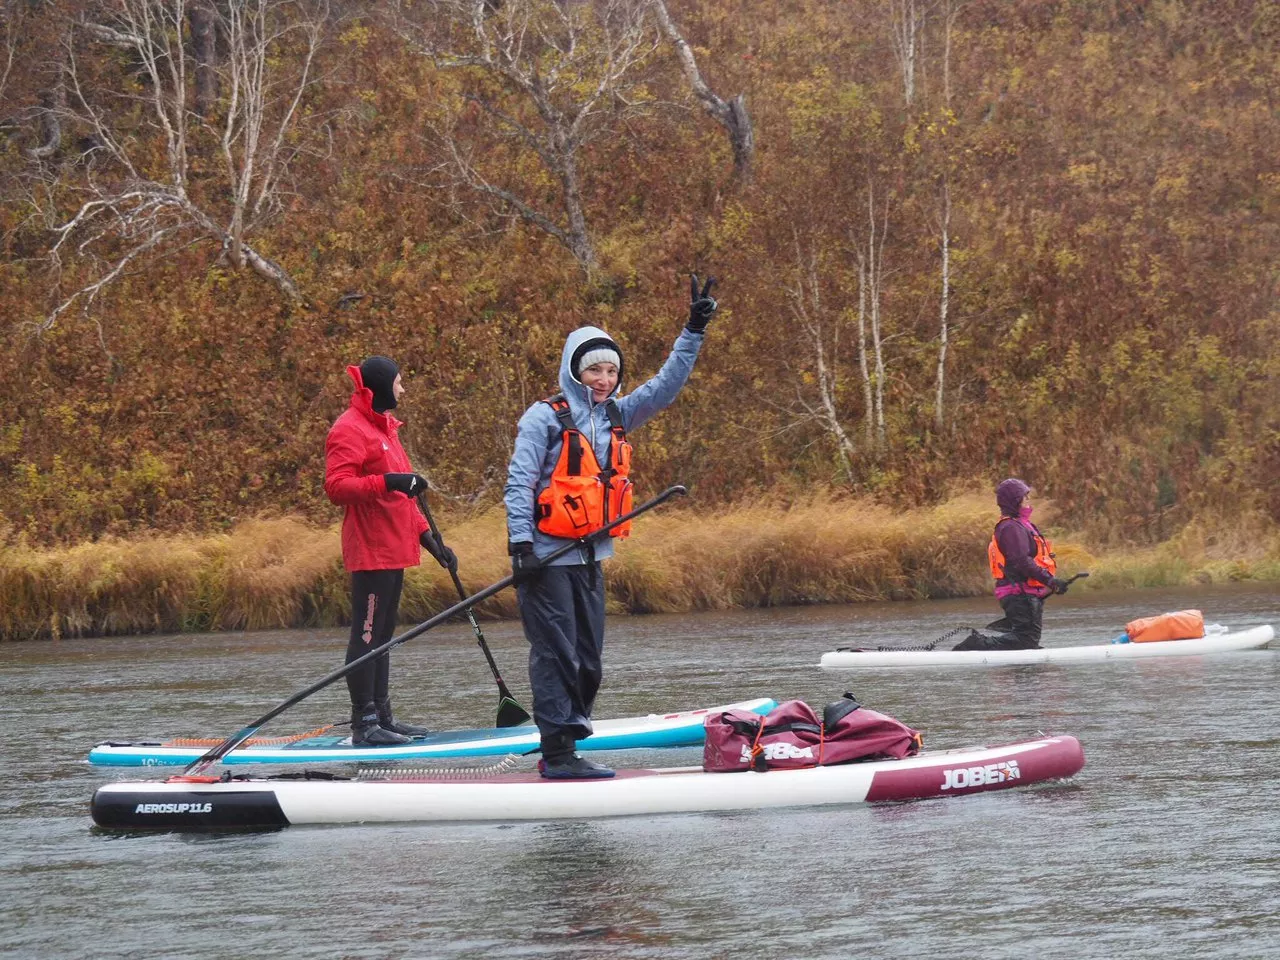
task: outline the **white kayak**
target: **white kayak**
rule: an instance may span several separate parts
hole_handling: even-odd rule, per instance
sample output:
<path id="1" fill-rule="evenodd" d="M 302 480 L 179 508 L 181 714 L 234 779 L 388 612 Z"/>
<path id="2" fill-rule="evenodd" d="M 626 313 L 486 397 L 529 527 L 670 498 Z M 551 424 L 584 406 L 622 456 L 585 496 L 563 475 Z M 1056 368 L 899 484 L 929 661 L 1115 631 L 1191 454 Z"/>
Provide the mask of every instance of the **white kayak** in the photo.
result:
<path id="1" fill-rule="evenodd" d="M 762 772 L 706 773 L 699 767 L 621 770 L 613 780 L 542 780 L 536 772 L 467 775 L 459 770 L 432 777 L 427 771 L 381 771 L 356 780 L 306 772 L 270 778 L 231 777 L 228 770 L 223 778 L 172 778 L 168 781 L 114 782 L 97 789 L 90 808 L 95 824 L 108 829 L 224 829 L 280 827 L 292 825 L 391 822 L 536 821 L 901 801 L 1001 790 L 1074 775 L 1085 765 L 1081 744 L 1072 736 L 1048 736 L 1008 745 L 923 753 L 913 758 Z"/>
<path id="2" fill-rule="evenodd" d="M 242 746 L 224 755 L 219 762 L 226 764 L 266 763 L 270 764 L 380 762 L 470 756 L 496 756 L 533 751 L 540 745 L 539 730 L 531 724 L 512 727 L 436 732 L 395 747 L 353 747 L 349 735 L 322 731 L 281 742 L 267 739 Z M 594 734 L 576 744 L 579 751 L 698 745 L 704 741 L 704 718 L 711 713 L 735 709 L 764 714 L 777 705 L 773 699 L 759 698 L 738 703 L 662 714 L 594 721 Z M 118 766 L 184 766 L 198 759 L 221 740 L 107 741 L 92 747 L 88 759 L 92 764 Z"/>
<path id="3" fill-rule="evenodd" d="M 1270 624 L 1244 630 L 1221 632 L 1195 639 L 1138 643 L 1101 644 L 1014 650 L 980 650 L 966 651 L 944 650 L 841 649 L 823 654 L 819 666 L 824 669 L 839 670 L 858 668 L 992 666 L 1055 663 L 1075 663 L 1182 656 L 1199 656 L 1265 647 L 1275 636 Z"/>

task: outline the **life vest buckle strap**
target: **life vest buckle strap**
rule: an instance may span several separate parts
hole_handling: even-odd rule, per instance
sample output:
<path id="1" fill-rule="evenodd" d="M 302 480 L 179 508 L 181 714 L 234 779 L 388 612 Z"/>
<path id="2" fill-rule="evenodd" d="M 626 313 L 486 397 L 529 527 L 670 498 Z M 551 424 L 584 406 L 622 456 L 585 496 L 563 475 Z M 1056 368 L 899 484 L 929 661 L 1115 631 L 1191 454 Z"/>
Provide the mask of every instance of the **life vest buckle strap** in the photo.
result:
<path id="1" fill-rule="evenodd" d="M 583 447 L 581 434 L 575 430 L 565 430 L 565 437 L 568 447 L 568 456 L 567 471 L 570 476 L 580 476 L 582 472 Z"/>

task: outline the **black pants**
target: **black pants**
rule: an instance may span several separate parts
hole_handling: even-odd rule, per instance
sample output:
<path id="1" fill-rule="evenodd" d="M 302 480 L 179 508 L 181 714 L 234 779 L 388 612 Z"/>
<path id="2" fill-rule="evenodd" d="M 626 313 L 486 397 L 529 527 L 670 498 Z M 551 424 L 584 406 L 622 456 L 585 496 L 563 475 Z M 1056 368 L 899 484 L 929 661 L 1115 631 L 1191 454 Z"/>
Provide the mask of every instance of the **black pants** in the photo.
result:
<path id="1" fill-rule="evenodd" d="M 530 645 L 529 674 L 533 698 L 533 717 L 543 738 L 561 736 L 579 740 L 592 734 L 591 713 L 601 682 L 605 613 L 605 585 L 599 562 L 582 565 L 551 566 L 544 568 L 536 581 L 518 586 L 518 600 L 524 632 Z"/>
<path id="2" fill-rule="evenodd" d="M 398 608 L 404 580 L 404 569 L 359 571 L 352 572 L 352 622 L 345 662 L 350 663 L 391 639 L 397 622 Z M 346 679 L 353 707 L 360 708 L 388 697 L 390 652 L 349 673 Z"/>
<path id="3" fill-rule="evenodd" d="M 1043 598 L 1024 594 L 1013 594 L 1000 599 L 1000 604 L 1005 612 L 1009 630 L 1016 638 L 1021 647 L 1032 648 L 1040 646 L 1044 602 Z"/>

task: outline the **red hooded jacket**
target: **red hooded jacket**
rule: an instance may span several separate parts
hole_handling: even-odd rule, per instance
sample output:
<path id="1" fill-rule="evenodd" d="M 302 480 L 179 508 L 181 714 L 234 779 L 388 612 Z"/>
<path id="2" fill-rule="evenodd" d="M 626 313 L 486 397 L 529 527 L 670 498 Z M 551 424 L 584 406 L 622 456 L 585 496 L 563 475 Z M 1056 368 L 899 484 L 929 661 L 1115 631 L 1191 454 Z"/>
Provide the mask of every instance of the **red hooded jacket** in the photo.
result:
<path id="1" fill-rule="evenodd" d="M 374 412 L 372 391 L 363 385 L 359 366 L 346 367 L 355 385 L 349 408 L 333 423 L 326 440 L 325 490 L 331 502 L 344 508 L 342 535 L 343 562 L 347 571 L 397 569 L 419 565 L 421 557 L 419 535 L 430 527 L 414 500 L 402 493 L 387 490 L 382 474 L 412 472 L 411 464 L 396 434 L 403 424 L 390 415 Z"/>

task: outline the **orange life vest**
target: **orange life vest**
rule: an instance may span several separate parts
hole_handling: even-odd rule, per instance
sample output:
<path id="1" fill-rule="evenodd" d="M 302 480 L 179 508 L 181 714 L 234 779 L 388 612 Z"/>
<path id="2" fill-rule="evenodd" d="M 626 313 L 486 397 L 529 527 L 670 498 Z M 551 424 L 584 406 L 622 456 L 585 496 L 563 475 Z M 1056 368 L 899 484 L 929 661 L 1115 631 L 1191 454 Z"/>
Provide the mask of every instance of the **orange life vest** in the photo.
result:
<path id="1" fill-rule="evenodd" d="M 545 400 L 554 410 L 562 428 L 560 453 L 549 483 L 537 496 L 537 528 L 552 537 L 578 538 L 594 532 L 632 509 L 633 484 L 629 477 L 632 448 L 625 435 L 621 414 L 613 400 L 605 401 L 611 432 L 608 468 L 602 469 L 590 443 L 574 425 L 568 401 L 561 393 Z M 629 535 L 631 525 L 629 521 L 610 530 L 610 536 L 621 538 Z"/>
<path id="2" fill-rule="evenodd" d="M 1005 576 L 1006 559 L 998 544 L 996 533 L 1001 523 L 1014 522 L 1023 524 L 1032 535 L 1036 548 L 1034 562 L 1054 576 L 1057 569 L 1051 542 L 1045 538 L 1034 524 L 1021 518 L 1004 516 L 997 523 L 988 547 L 988 556 L 992 575 L 996 582 L 996 591 L 998 596 L 1021 592 L 1040 594 L 1048 594 L 1049 585 L 1033 578 L 1020 582 L 1009 581 Z"/>

